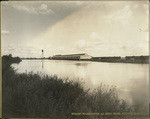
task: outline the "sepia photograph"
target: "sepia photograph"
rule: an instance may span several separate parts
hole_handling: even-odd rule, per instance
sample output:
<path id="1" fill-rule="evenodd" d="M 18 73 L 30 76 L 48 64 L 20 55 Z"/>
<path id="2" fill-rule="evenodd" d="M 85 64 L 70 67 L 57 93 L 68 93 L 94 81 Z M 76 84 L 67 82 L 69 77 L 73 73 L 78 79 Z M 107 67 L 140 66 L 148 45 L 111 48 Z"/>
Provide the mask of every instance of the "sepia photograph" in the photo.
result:
<path id="1" fill-rule="evenodd" d="M 2 69 L 2 118 L 38 118 L 61 119 L 84 119 L 117 118 L 148 118 L 149 116 L 150 95 L 149 86 L 149 0 L 141 1 L 137 0 L 121 1 L 73 1 L 1 1 L 1 47 Z"/>

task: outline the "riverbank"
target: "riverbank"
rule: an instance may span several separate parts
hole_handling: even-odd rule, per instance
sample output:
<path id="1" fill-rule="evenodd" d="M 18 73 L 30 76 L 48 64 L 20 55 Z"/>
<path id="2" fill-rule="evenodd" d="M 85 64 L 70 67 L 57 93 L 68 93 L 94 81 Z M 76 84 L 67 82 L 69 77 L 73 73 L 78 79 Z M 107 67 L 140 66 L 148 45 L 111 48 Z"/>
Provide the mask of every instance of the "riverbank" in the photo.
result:
<path id="1" fill-rule="evenodd" d="M 72 59 L 69 60 L 75 61 L 88 61 L 97 62 L 101 62 L 114 63 L 127 63 L 140 64 L 149 64 L 149 60 L 145 61 L 137 60 L 120 60 L 122 59 L 118 60 L 106 60 L 92 59 L 83 59 L 85 60 L 81 59 L 83 60 L 77 60 Z M 29 58 L 25 59 L 27 58 L 22 58 L 22 60 L 68 60 L 70 59 L 58 59 L 45 58 L 41 59 L 43 58 L 30 58 L 32 59 Z"/>
<path id="2" fill-rule="evenodd" d="M 121 60 L 114 61 L 112 60 L 102 60 L 104 61 L 100 60 L 97 60 L 93 59 L 95 60 L 91 59 L 86 59 L 88 60 L 84 59 L 86 60 L 71 60 L 74 61 L 87 61 L 96 62 L 100 62 L 113 63 L 126 63 L 139 64 L 149 64 L 149 62 L 135 61 Z M 48 59 L 51 60 L 62 60 L 60 59 Z"/>
<path id="3" fill-rule="evenodd" d="M 18 74 L 10 65 L 5 65 L 8 63 L 4 60 L 2 65 L 3 65 L 2 75 L 3 81 L 3 117 L 12 117 L 16 118 L 23 117 L 37 117 L 42 118 L 46 117 L 57 118 L 72 118 L 71 112 L 72 113 L 82 113 L 80 112 L 88 113 L 93 113 L 116 112 L 139 112 L 141 108 L 139 107 L 132 107 L 127 104 L 124 100 L 119 99 L 117 95 L 116 90 L 113 86 L 109 87 L 109 86 L 102 85 L 97 88 L 93 94 L 89 93 L 89 90 L 85 90 L 83 87 L 82 83 L 75 81 L 71 81 L 67 79 L 63 79 L 59 78 L 56 76 L 48 76 L 46 75 L 42 77 L 40 75 L 31 73 L 22 73 Z M 77 116 L 74 118 L 85 118 L 85 116 Z M 107 117 L 111 117 L 113 116 L 107 115 Z M 91 118 L 91 115 L 86 118 Z M 126 117 L 130 115 L 124 115 Z M 123 116 L 118 116 L 121 117 Z"/>

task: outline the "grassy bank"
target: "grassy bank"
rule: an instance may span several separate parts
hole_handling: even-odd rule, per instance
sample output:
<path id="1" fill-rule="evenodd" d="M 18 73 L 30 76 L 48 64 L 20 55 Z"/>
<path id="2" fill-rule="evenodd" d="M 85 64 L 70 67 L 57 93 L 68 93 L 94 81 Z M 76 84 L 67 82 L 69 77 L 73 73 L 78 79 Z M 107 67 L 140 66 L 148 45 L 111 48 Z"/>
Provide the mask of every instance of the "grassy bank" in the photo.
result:
<path id="1" fill-rule="evenodd" d="M 71 81 L 67 79 L 61 79 L 56 76 L 50 76 L 44 75 L 46 76 L 42 77 L 39 75 L 31 73 L 26 73 L 18 74 L 11 66 L 11 62 L 12 61 L 8 62 L 3 61 L 2 65 L 3 93 L 3 97 L 2 101 L 3 109 L 3 117 L 38 117 L 45 118 L 43 117 L 58 118 L 72 118 L 71 113 L 76 113 L 80 112 L 89 113 L 118 112 L 134 112 L 138 111 L 137 109 L 127 105 L 125 101 L 119 99 L 116 93 L 116 89 L 114 87 L 110 87 L 102 85 L 93 93 L 90 93 L 86 90 L 85 90 L 80 82 L 77 82 Z M 81 118 L 83 117 L 81 116 L 76 116 Z M 85 116 L 82 118 L 86 118 Z"/>

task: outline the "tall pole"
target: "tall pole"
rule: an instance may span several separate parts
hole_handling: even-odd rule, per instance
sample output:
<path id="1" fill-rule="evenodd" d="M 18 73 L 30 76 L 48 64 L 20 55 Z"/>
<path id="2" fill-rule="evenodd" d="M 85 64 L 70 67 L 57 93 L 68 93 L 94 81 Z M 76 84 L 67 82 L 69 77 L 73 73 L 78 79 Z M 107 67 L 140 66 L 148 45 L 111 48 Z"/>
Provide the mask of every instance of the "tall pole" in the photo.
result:
<path id="1" fill-rule="evenodd" d="M 42 48 L 42 71 L 43 69 L 43 62 L 44 54 L 44 50 Z"/>
<path id="2" fill-rule="evenodd" d="M 42 60 L 44 55 L 44 50 L 42 48 Z"/>

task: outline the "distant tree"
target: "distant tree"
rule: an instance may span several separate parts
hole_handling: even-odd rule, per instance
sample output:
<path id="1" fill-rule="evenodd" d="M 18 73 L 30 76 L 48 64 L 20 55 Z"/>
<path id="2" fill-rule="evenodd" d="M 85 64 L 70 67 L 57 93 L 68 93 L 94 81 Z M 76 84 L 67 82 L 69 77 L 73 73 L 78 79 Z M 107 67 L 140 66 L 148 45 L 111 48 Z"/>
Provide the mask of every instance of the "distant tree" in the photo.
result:
<path id="1" fill-rule="evenodd" d="M 12 54 L 9 54 L 9 57 L 12 57 Z"/>

